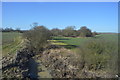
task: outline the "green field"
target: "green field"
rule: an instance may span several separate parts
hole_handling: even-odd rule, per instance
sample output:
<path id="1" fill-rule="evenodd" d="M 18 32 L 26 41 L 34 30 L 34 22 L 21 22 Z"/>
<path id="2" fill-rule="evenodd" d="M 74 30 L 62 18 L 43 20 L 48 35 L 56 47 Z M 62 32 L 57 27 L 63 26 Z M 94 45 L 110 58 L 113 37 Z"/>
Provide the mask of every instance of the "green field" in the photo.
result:
<path id="1" fill-rule="evenodd" d="M 70 45 L 79 45 L 84 42 L 88 40 L 91 40 L 93 38 L 79 38 L 67 37 L 54 37 L 53 40 L 57 40 L 56 41 L 64 43 Z"/>
<path id="2" fill-rule="evenodd" d="M 79 37 L 76 38 L 72 37 L 53 37 L 53 40 L 50 41 L 54 42 L 52 43 L 58 45 L 62 45 L 66 47 L 67 48 L 74 48 L 82 44 L 84 44 L 88 41 L 98 39 L 102 41 L 108 41 L 117 42 L 118 40 L 118 35 L 116 34 L 102 34 L 98 35 L 94 37 L 85 37 L 87 38 Z"/>
<path id="3" fill-rule="evenodd" d="M 17 32 L 3 32 L 2 35 L 2 55 L 7 55 L 9 52 L 9 54 L 13 54 L 22 47 L 23 39 L 22 38 L 22 34 Z"/>
<path id="4" fill-rule="evenodd" d="M 118 40 L 118 34 L 101 34 L 99 35 L 95 38 L 103 39 L 103 40 L 116 41 Z"/>
<path id="5" fill-rule="evenodd" d="M 21 33 L 15 32 L 3 32 L 2 35 L 2 44 L 5 45 L 3 44 L 8 44 L 12 42 L 14 42 L 15 38 L 21 36 Z"/>

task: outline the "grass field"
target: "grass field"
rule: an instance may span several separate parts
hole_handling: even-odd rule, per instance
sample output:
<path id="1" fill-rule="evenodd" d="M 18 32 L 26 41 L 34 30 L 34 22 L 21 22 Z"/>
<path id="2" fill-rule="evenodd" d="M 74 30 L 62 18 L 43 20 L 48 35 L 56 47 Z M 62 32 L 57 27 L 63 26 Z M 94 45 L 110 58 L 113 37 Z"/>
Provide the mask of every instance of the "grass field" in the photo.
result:
<path id="1" fill-rule="evenodd" d="M 117 42 L 118 38 L 118 35 L 116 34 L 102 34 L 98 35 L 94 37 L 89 37 L 85 38 L 81 37 L 76 38 L 72 37 L 53 37 L 53 40 L 50 41 L 54 42 L 52 44 L 60 45 L 65 46 L 65 47 L 71 49 L 69 48 L 74 48 L 88 41 L 96 39 L 99 39 L 103 41 L 108 41 Z"/>
<path id="2" fill-rule="evenodd" d="M 106 40 L 113 41 L 117 41 L 118 39 L 118 34 L 101 34 L 99 35 L 95 38 Z"/>
<path id="3" fill-rule="evenodd" d="M 21 36 L 21 33 L 15 32 L 3 32 L 2 35 L 2 43 L 3 45 L 8 44 L 14 42 L 15 38 Z"/>
<path id="4" fill-rule="evenodd" d="M 16 32 L 3 32 L 2 35 L 2 54 L 3 56 L 9 53 L 12 54 L 13 54 L 22 47 L 23 40 L 21 36 L 23 34 Z"/>

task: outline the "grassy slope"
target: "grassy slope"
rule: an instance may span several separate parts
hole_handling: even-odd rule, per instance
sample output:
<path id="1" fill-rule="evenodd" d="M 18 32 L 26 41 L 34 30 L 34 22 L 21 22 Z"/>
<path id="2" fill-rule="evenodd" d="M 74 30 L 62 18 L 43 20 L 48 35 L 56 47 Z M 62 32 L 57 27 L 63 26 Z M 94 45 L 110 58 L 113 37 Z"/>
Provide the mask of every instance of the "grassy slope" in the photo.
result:
<path id="1" fill-rule="evenodd" d="M 118 39 L 118 34 L 101 34 L 101 35 L 96 37 L 100 38 L 104 40 L 115 41 L 119 40 Z"/>
<path id="2" fill-rule="evenodd" d="M 8 53 L 13 54 L 22 47 L 23 40 L 21 36 L 23 34 L 16 32 L 3 32 L 2 35 L 2 52 L 3 56 L 7 55 Z"/>

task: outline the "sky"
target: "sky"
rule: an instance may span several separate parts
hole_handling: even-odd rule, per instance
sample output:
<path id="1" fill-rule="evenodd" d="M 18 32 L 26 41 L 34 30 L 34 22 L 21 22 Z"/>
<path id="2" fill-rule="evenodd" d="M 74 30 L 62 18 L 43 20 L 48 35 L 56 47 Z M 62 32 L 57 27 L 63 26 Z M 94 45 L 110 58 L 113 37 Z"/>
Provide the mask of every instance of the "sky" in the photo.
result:
<path id="1" fill-rule="evenodd" d="M 30 25 L 35 22 L 39 23 L 39 25 L 43 25 L 49 29 L 56 28 L 63 29 L 68 26 L 74 26 L 77 28 L 75 29 L 80 29 L 81 26 L 86 26 L 93 31 L 102 32 L 118 32 L 118 3 L 116 2 L 3 2 L 2 5 L 2 26 L 3 28 L 7 27 L 11 27 L 14 29 L 19 28 L 23 30 L 26 30 L 31 28 L 31 26 Z"/>
<path id="2" fill-rule="evenodd" d="M 2 2 L 118 2 L 120 0 L 2 0 Z"/>

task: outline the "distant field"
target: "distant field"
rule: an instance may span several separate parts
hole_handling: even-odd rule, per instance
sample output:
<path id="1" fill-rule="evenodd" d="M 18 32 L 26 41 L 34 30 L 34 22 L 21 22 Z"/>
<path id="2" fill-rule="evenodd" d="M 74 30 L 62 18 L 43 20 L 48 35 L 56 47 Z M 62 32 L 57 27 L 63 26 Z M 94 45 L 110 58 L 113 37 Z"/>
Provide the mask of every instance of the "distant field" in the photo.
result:
<path id="1" fill-rule="evenodd" d="M 21 35 L 23 34 L 16 32 L 3 32 L 2 35 L 2 54 L 5 55 L 8 53 L 13 54 L 19 49 L 20 49 L 22 45 L 21 45 L 23 41 Z"/>
<path id="2" fill-rule="evenodd" d="M 95 38 L 103 39 L 103 40 L 116 41 L 118 40 L 118 34 L 101 34 L 99 35 Z"/>
<path id="3" fill-rule="evenodd" d="M 114 42 L 112 41 L 117 42 L 118 40 L 118 35 L 116 34 L 102 34 L 98 35 L 94 37 L 89 37 L 85 38 L 81 37 L 76 38 L 72 37 L 53 37 L 53 40 L 51 41 L 55 42 L 53 44 L 62 45 L 66 46 L 67 44 L 69 48 L 71 45 L 71 48 L 76 46 L 80 46 L 79 45 L 84 43 L 90 40 L 99 39 L 103 41 L 110 41 Z"/>
<path id="4" fill-rule="evenodd" d="M 58 41 L 56 42 L 60 42 L 70 45 L 79 45 L 84 42 L 93 38 L 79 38 L 67 37 L 55 37 L 52 39 Z"/>
<path id="5" fill-rule="evenodd" d="M 2 35 L 2 43 L 3 45 L 8 44 L 14 42 L 15 38 L 21 36 L 21 33 L 15 32 L 3 32 Z"/>

